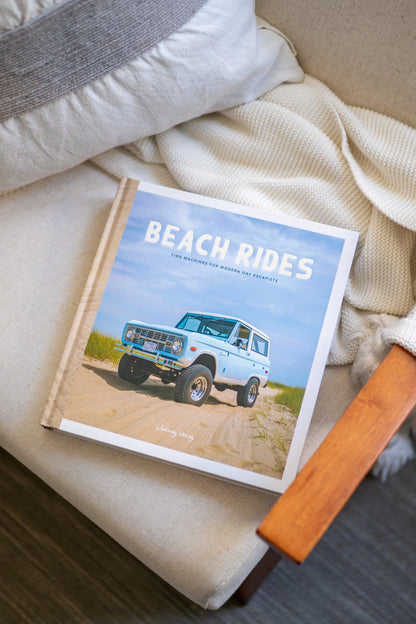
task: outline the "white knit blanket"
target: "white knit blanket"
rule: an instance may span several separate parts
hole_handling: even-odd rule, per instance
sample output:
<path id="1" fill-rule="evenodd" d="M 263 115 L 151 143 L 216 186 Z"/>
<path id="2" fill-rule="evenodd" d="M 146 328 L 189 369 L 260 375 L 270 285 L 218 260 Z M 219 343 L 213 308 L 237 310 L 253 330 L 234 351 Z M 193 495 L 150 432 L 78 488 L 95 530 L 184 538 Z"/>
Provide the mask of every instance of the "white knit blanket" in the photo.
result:
<path id="1" fill-rule="evenodd" d="M 321 82 L 306 75 L 303 83 L 281 85 L 258 100 L 185 123 L 161 134 L 108 152 L 94 159 L 95 163 L 117 177 L 125 175 L 265 209 L 273 213 L 285 213 L 359 231 L 361 235 L 343 305 L 338 330 L 330 353 L 330 363 L 339 364 L 354 362 L 363 337 L 370 332 L 375 338 L 377 357 L 382 357 L 387 347 L 396 342 L 416 354 L 416 310 L 415 306 L 416 250 L 416 130 L 374 112 L 345 105 Z"/>

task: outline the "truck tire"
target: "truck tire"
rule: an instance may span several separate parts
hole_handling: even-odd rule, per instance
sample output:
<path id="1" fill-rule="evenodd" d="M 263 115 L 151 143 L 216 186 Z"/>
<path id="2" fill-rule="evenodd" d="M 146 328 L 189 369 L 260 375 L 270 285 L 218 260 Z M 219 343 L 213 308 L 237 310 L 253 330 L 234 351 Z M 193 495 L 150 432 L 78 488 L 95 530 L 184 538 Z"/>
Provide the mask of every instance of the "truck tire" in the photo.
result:
<path id="1" fill-rule="evenodd" d="M 136 385 L 140 385 L 146 381 L 149 377 L 149 373 L 145 372 L 142 367 L 140 360 L 136 357 L 126 354 L 124 354 L 121 359 L 118 366 L 118 373 L 119 377 L 127 381 Z"/>
<path id="2" fill-rule="evenodd" d="M 194 364 L 182 372 L 176 381 L 175 392 L 175 401 L 194 405 L 200 407 L 208 398 L 211 390 L 213 378 L 211 372 L 206 366 L 199 364 Z"/>
<path id="3" fill-rule="evenodd" d="M 254 405 L 258 396 L 259 382 L 256 378 L 251 378 L 246 385 L 239 388 L 237 392 L 237 404 L 240 406 L 252 408 Z"/>

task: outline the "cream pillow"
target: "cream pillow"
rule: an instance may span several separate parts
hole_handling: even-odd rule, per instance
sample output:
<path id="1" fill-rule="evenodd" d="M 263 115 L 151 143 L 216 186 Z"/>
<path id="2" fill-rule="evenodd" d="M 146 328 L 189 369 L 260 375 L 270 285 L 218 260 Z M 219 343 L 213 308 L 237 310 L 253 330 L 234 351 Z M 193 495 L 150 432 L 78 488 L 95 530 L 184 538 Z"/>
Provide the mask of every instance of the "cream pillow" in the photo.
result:
<path id="1" fill-rule="evenodd" d="M 93 0 L 3 0 L 0 11 L 0 191 L 7 191 L 76 165 L 107 150 L 165 130 L 186 120 L 252 100 L 281 83 L 301 81 L 304 75 L 296 60 L 293 48 L 282 34 L 254 15 L 254 0 L 102 0 L 98 3 Z"/>

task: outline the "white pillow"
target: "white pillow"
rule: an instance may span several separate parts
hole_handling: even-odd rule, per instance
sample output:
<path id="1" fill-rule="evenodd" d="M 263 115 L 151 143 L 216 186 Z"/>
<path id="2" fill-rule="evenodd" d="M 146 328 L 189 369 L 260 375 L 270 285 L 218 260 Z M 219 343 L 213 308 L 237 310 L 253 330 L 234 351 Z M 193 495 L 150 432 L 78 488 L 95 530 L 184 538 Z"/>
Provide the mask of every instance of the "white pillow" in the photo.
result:
<path id="1" fill-rule="evenodd" d="M 0 191 L 7 191 L 76 165 L 111 148 L 155 134 L 192 118 L 254 99 L 283 82 L 298 82 L 304 78 L 293 49 L 283 34 L 255 17 L 253 0 L 102 0 L 98 3 L 93 0 L 3 0 L 0 15 L 0 176 Z"/>

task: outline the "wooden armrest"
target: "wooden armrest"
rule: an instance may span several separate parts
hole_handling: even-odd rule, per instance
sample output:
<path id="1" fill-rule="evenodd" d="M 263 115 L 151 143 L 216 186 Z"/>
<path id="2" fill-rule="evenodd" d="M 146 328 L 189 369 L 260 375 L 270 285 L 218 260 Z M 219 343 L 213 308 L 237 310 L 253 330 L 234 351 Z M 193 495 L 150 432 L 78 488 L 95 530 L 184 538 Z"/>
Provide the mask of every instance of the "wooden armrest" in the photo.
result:
<path id="1" fill-rule="evenodd" d="M 288 489 L 279 499 L 258 528 L 258 534 L 272 546 L 299 563 L 305 559 L 368 472 L 380 454 L 416 404 L 416 358 L 400 346 L 395 345 L 373 375 L 354 400 Z"/>

